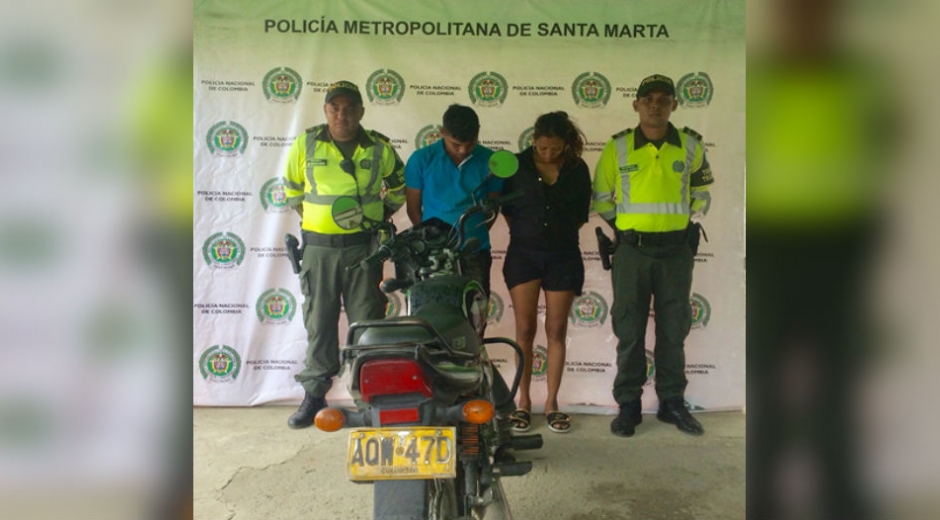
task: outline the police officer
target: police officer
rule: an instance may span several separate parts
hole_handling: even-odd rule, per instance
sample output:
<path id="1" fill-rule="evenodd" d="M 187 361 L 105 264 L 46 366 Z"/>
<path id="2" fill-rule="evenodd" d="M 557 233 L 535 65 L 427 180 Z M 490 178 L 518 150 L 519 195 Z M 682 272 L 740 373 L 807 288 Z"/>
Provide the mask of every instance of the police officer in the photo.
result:
<path id="1" fill-rule="evenodd" d="M 655 313 L 656 331 L 655 357 L 657 394 L 660 403 L 657 418 L 691 435 L 703 435 L 703 427 L 684 406 L 684 392 L 686 387 L 684 341 L 691 327 L 690 297 L 694 256 L 698 245 L 699 225 L 690 223 L 693 215 L 707 213 L 710 201 L 708 187 L 713 180 L 700 135 L 687 128 L 679 130 L 668 121 L 677 106 L 675 87 L 671 78 L 657 74 L 641 80 L 633 106 L 639 117 L 639 125 L 616 134 L 606 145 L 597 164 L 593 186 L 595 209 L 616 232 L 618 243 L 612 264 L 614 302 L 612 310 L 613 331 L 617 337 L 617 372 L 612 393 L 619 406 L 619 414 L 610 425 L 614 435 L 630 437 L 641 420 L 641 396 L 646 378 L 645 335 L 652 298 Z"/>
<path id="2" fill-rule="evenodd" d="M 302 216 L 303 253 L 300 274 L 301 288 L 305 297 L 303 311 L 308 340 L 304 369 L 294 377 L 304 388 L 305 396 L 297 412 L 290 416 L 288 423 L 291 428 L 304 428 L 312 425 L 315 414 L 326 405 L 325 397 L 340 367 L 338 325 L 341 297 L 349 323 L 384 317 L 387 300 L 379 288 L 383 267 L 345 269 L 368 255 L 373 247 L 373 233 L 368 230 L 368 223 L 387 219 L 404 204 L 404 165 L 386 137 L 377 132 L 364 129 L 359 125 L 365 110 L 358 86 L 348 81 L 339 81 L 330 86 L 325 97 L 324 111 L 327 123 L 309 128 L 292 143 L 287 161 L 285 192 L 291 204 Z M 334 221 L 331 204 L 342 196 L 352 197 L 362 206 L 365 225 L 350 228 Z M 384 185 L 385 197 L 380 197 Z"/>

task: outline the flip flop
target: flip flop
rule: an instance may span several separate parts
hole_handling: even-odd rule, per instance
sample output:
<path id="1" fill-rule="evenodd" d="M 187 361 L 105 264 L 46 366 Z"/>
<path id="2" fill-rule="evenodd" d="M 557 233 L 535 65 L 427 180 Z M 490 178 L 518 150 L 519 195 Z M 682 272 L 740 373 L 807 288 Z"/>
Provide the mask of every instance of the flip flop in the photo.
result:
<path id="1" fill-rule="evenodd" d="M 531 415 L 529 411 L 522 409 L 518 409 L 510 414 L 511 428 L 513 432 L 521 433 L 529 431 L 531 427 Z"/>
<path id="2" fill-rule="evenodd" d="M 546 416 L 547 425 L 550 430 L 556 433 L 568 433 L 570 430 L 571 419 L 569 415 L 559 411 L 550 411 Z"/>

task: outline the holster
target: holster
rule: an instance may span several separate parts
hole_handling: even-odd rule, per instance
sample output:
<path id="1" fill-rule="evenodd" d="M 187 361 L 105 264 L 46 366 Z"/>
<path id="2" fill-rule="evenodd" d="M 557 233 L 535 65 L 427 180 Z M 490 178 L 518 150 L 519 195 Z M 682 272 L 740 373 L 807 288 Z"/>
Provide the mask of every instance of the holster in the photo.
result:
<path id="1" fill-rule="evenodd" d="M 611 270 L 611 258 L 616 248 L 616 246 L 612 240 L 603 231 L 601 227 L 596 227 L 595 232 L 598 243 L 598 250 L 602 263 L 603 270 Z"/>
<path id="2" fill-rule="evenodd" d="M 288 257 L 291 263 L 292 269 L 295 274 L 299 274 L 301 269 L 302 250 L 300 246 L 299 241 L 294 235 L 289 233 L 285 235 L 285 241 Z"/>
<path id="3" fill-rule="evenodd" d="M 694 257 L 697 253 L 701 237 L 704 236 L 707 243 L 707 237 L 701 224 L 691 221 L 687 229 L 687 237 L 691 249 Z"/>

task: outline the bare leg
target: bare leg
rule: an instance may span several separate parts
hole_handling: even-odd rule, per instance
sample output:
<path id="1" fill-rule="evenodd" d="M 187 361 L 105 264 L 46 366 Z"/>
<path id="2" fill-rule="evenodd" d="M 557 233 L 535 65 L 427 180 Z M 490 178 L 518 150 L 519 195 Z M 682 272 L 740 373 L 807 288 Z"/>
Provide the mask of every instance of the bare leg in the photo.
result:
<path id="1" fill-rule="evenodd" d="M 510 291 L 514 314 L 516 331 L 516 340 L 524 352 L 523 369 L 518 391 L 519 401 L 519 408 L 531 411 L 530 386 L 532 371 L 533 343 L 537 330 L 537 317 L 538 303 L 541 286 L 541 279 L 536 279 L 513 287 Z"/>
<path id="2" fill-rule="evenodd" d="M 545 326 L 547 339 L 547 393 L 545 407 L 546 412 L 558 410 L 557 398 L 565 366 L 567 329 L 570 309 L 574 298 L 574 291 L 545 291 L 546 299 L 546 322 Z"/>

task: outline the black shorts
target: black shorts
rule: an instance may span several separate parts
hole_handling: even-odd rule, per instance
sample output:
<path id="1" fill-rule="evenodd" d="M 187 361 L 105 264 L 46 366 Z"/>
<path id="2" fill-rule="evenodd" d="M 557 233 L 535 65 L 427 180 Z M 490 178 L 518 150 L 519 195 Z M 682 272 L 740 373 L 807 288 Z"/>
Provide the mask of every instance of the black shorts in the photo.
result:
<path id="1" fill-rule="evenodd" d="M 538 279 L 542 280 L 542 289 L 549 291 L 573 291 L 577 295 L 581 295 L 584 283 L 584 266 L 580 250 L 576 248 L 563 251 L 535 251 L 516 246 L 510 245 L 505 258 L 503 268 L 503 274 L 507 288 L 511 289 L 517 285 Z"/>

